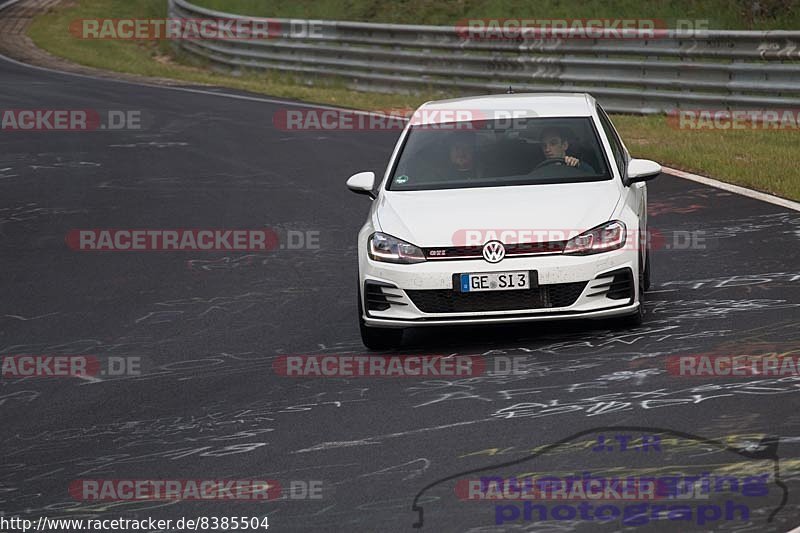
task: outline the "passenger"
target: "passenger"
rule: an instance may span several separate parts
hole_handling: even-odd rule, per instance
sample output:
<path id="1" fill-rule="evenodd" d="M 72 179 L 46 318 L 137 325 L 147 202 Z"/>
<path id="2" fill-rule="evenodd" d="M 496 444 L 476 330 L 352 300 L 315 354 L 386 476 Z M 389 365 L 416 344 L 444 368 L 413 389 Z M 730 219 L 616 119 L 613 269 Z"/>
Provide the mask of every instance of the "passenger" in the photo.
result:
<path id="1" fill-rule="evenodd" d="M 476 135 L 471 132 L 464 131 L 460 132 L 452 133 L 448 139 L 448 161 L 447 178 L 461 178 L 468 179 L 478 177 L 479 173 L 476 164 Z"/>

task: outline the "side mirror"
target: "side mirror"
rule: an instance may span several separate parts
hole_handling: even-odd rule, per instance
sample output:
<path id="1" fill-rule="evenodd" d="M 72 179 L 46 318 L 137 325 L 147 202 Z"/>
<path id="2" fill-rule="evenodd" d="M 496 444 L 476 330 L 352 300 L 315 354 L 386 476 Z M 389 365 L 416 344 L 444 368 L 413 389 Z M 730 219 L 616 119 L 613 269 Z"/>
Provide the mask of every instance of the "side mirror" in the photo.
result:
<path id="1" fill-rule="evenodd" d="M 367 195 L 374 200 L 376 196 L 373 191 L 375 183 L 375 173 L 370 171 L 362 172 L 352 175 L 346 182 L 347 187 L 354 193 Z"/>
<path id="2" fill-rule="evenodd" d="M 631 159 L 628 164 L 627 171 L 626 185 L 650 180 L 659 175 L 662 171 L 662 167 L 654 161 L 642 159 Z"/>

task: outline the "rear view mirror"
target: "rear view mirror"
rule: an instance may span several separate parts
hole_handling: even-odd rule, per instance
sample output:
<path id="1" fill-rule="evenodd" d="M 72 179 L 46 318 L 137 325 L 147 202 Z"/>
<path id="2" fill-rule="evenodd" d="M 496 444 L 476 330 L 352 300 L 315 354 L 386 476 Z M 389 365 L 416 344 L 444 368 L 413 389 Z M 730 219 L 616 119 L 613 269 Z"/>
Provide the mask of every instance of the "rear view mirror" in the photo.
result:
<path id="1" fill-rule="evenodd" d="M 346 182 L 347 187 L 352 191 L 358 194 L 364 194 L 369 196 L 374 199 L 376 196 L 373 191 L 375 183 L 375 173 L 370 171 L 362 172 L 352 175 Z"/>
<path id="2" fill-rule="evenodd" d="M 658 176 L 662 171 L 662 167 L 654 161 L 642 159 L 631 159 L 628 164 L 626 185 L 629 185 L 633 183 L 650 180 Z"/>

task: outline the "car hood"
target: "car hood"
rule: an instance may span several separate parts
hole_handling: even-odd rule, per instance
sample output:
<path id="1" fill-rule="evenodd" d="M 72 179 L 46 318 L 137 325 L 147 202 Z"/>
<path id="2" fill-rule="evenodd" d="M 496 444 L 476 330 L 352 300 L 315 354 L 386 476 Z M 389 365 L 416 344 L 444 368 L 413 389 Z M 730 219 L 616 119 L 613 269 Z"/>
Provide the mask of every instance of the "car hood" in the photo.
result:
<path id="1" fill-rule="evenodd" d="M 619 190 L 612 181 L 599 182 L 419 191 L 383 191 L 379 198 L 376 213 L 382 231 L 421 247 L 443 247 L 463 245 L 465 232 L 470 231 L 471 239 L 480 234 L 481 243 L 496 238 L 507 244 L 537 240 L 559 240 L 551 236 L 564 233 L 571 237 L 610 220 L 620 198 Z M 549 238 L 525 238 L 529 231 L 548 231 Z"/>

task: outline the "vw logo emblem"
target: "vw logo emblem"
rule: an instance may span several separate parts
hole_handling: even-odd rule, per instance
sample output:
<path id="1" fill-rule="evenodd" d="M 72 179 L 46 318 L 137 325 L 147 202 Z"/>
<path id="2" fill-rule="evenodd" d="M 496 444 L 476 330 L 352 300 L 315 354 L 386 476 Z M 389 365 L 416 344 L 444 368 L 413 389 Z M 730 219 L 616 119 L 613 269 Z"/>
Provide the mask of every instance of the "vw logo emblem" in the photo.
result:
<path id="1" fill-rule="evenodd" d="M 484 259 L 490 263 L 499 263 L 505 256 L 506 251 L 504 245 L 499 241 L 489 241 L 484 245 L 482 253 Z"/>

